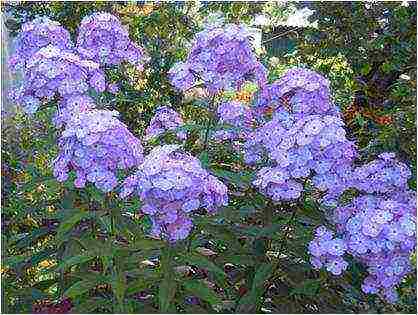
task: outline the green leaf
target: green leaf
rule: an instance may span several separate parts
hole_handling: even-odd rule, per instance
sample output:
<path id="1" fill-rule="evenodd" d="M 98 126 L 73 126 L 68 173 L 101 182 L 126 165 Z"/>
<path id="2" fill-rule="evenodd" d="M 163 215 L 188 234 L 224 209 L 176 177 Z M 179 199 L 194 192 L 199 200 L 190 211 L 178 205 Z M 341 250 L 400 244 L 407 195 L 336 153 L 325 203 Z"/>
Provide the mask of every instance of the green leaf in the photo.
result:
<path id="1" fill-rule="evenodd" d="M 259 288 L 263 287 L 264 282 L 270 277 L 273 270 L 273 266 L 272 263 L 263 263 L 256 271 L 253 282 L 252 289 L 252 290 L 256 290 Z"/>
<path id="2" fill-rule="evenodd" d="M 81 264 L 91 260 L 95 258 L 95 256 L 89 255 L 77 255 L 63 261 L 56 267 L 56 270 L 64 270 L 64 269 L 72 266 L 75 265 Z"/>
<path id="3" fill-rule="evenodd" d="M 201 161 L 203 167 L 207 169 L 209 167 L 210 163 L 209 155 L 207 151 L 203 151 L 199 156 L 199 160 Z"/>
<path id="4" fill-rule="evenodd" d="M 194 124 L 184 124 L 174 129 L 175 132 L 184 131 L 188 131 L 201 130 L 206 127 L 204 125 Z"/>
<path id="5" fill-rule="evenodd" d="M 252 313 L 255 311 L 257 303 L 258 296 L 251 290 L 250 290 L 239 300 L 238 305 L 236 311 L 236 313 Z"/>
<path id="6" fill-rule="evenodd" d="M 249 266 L 253 266 L 256 262 L 253 255 L 241 254 L 234 254 L 232 255 L 228 255 L 220 257 L 222 260 L 222 261 L 234 264 L 235 265 Z"/>
<path id="7" fill-rule="evenodd" d="M 68 232 L 80 221 L 87 218 L 91 217 L 92 215 L 90 212 L 77 210 L 75 211 L 74 211 L 62 222 L 58 228 L 57 233 L 57 239 L 62 240 L 67 232 Z"/>
<path id="8" fill-rule="evenodd" d="M 98 297 L 94 297 L 89 299 L 78 305 L 74 306 L 75 307 L 71 309 L 72 313 L 77 313 L 81 314 L 92 313 L 99 309 L 105 309 L 111 312 L 112 310 L 112 300 L 107 298 Z"/>
<path id="9" fill-rule="evenodd" d="M 129 282 L 126 291 L 126 295 L 130 295 L 140 291 L 147 288 L 149 285 L 150 284 L 145 281 L 148 279 L 139 278 L 141 279 L 134 280 L 136 281 Z"/>
<path id="10" fill-rule="evenodd" d="M 112 290 L 117 300 L 119 305 L 123 305 L 123 302 L 126 289 L 126 279 L 121 271 L 115 277 L 112 282 L 111 284 L 112 286 Z"/>
<path id="11" fill-rule="evenodd" d="M 238 173 L 226 170 L 219 168 L 212 168 L 212 172 L 217 176 L 223 178 L 224 178 L 229 181 L 240 187 L 245 187 L 251 184 L 252 179 L 253 181 L 254 174 L 251 172 L 240 172 Z"/>
<path id="12" fill-rule="evenodd" d="M 193 253 L 191 254 L 187 254 L 181 257 L 184 262 L 187 262 L 192 265 L 195 265 L 208 270 L 209 271 L 213 272 L 223 278 L 227 277 L 226 276 L 225 272 L 206 257 L 202 255 Z"/>
<path id="13" fill-rule="evenodd" d="M 80 295 L 84 294 L 101 283 L 97 280 L 99 279 L 94 280 L 90 279 L 85 279 L 87 280 L 82 280 L 77 282 L 65 291 L 64 296 L 68 297 L 69 298 L 74 298 Z"/>
<path id="14" fill-rule="evenodd" d="M 227 226 L 222 225 L 218 225 L 206 223 L 204 224 L 200 224 L 198 218 L 196 218 L 195 222 L 200 225 L 200 229 L 206 230 L 217 237 L 223 240 L 230 245 L 233 249 L 238 251 L 239 253 L 242 248 L 241 244 L 238 241 L 235 235 L 229 230 Z"/>
<path id="15" fill-rule="evenodd" d="M 159 308 L 160 312 L 165 313 L 169 311 L 170 307 L 171 304 L 176 292 L 177 284 L 172 278 L 171 280 L 171 276 L 167 275 L 169 277 L 165 277 L 160 284 L 159 289 Z"/>
<path id="16" fill-rule="evenodd" d="M 142 251 L 159 249 L 165 247 L 166 243 L 162 241 L 154 239 L 149 239 L 151 238 L 145 239 L 146 238 L 143 239 L 135 240 L 133 244 L 127 248 L 130 250 L 135 251 L 140 250 Z"/>
<path id="17" fill-rule="evenodd" d="M 321 281 L 322 280 L 314 279 L 309 279 L 304 281 L 300 287 L 295 288 L 290 291 L 290 295 L 296 295 L 315 296 L 318 292 L 320 287 Z"/>
<path id="18" fill-rule="evenodd" d="M 206 284 L 201 281 L 197 280 L 189 280 L 184 283 L 184 287 L 187 291 L 205 301 L 211 304 L 211 306 L 217 305 L 222 303 L 222 301 L 216 294 L 213 290 L 209 288 Z"/>

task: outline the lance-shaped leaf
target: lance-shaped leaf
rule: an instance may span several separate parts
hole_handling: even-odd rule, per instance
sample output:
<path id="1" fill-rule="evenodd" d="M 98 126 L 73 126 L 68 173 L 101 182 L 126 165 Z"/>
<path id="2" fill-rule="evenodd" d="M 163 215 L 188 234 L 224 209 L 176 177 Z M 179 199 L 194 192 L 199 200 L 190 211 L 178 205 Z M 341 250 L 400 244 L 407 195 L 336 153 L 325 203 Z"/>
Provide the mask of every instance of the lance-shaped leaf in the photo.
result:
<path id="1" fill-rule="evenodd" d="M 216 293 L 204 283 L 202 281 L 196 280 L 189 280 L 184 283 L 184 289 L 193 295 L 194 295 L 207 302 L 212 306 L 217 305 L 222 303 L 222 301 L 220 297 L 218 297 Z"/>

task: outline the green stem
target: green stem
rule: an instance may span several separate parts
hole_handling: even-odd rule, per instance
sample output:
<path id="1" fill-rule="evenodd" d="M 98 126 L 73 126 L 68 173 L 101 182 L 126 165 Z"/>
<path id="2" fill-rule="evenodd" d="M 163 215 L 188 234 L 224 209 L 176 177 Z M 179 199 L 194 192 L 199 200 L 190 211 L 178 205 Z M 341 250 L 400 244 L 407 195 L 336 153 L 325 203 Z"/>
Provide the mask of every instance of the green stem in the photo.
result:
<path id="1" fill-rule="evenodd" d="M 270 226 L 272 225 L 273 217 L 273 206 L 270 204 L 268 204 L 268 205 L 264 212 L 264 226 L 265 228 Z M 268 237 L 266 241 L 266 253 L 271 249 L 271 245 L 272 241 L 271 237 Z M 267 260 L 267 257 L 266 258 Z"/>
<path id="2" fill-rule="evenodd" d="M 208 150 L 207 149 L 208 144 L 209 140 L 209 136 L 210 130 L 214 122 L 216 122 L 216 113 L 217 107 L 216 100 L 216 96 L 215 94 L 209 102 L 209 116 L 206 127 L 204 143 L 204 151 Z"/>
<path id="3" fill-rule="evenodd" d="M 162 250 L 161 256 L 160 267 L 161 272 L 163 276 L 163 280 L 160 282 L 159 293 L 159 309 L 160 313 L 165 313 L 169 312 L 171 306 L 175 295 L 176 285 L 174 276 L 173 263 L 173 251 L 171 245 L 167 244 Z"/>

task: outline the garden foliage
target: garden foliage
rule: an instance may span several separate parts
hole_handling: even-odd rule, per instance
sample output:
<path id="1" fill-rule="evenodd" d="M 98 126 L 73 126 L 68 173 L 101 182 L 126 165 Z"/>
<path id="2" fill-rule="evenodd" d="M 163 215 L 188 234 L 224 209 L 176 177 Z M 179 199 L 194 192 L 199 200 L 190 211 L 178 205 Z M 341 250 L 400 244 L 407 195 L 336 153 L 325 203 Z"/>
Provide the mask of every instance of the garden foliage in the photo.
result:
<path id="1" fill-rule="evenodd" d="M 234 5 L 230 20 L 214 15 L 195 25 L 188 24 L 186 15 L 174 5 L 141 7 L 142 18 L 129 17 L 129 6 L 119 8 L 118 14 L 100 4 L 97 11 L 87 12 L 78 23 L 68 28 L 46 17 L 39 17 L 23 24 L 16 39 L 16 51 L 9 61 L 9 68 L 22 74 L 22 84 L 10 91 L 10 97 L 28 116 L 16 115 L 17 144 L 10 143 L 4 148 L 6 181 L 3 187 L 5 210 L 3 214 L 3 308 L 9 312 L 104 312 L 109 313 L 196 312 L 325 312 L 394 309 L 409 296 L 400 289 L 412 287 L 416 241 L 416 193 L 409 187 L 412 175 L 408 165 L 391 152 L 364 155 L 355 138 L 349 133 L 342 110 L 334 101 L 335 82 L 306 67 L 291 67 L 272 80 L 275 74 L 252 49 L 247 26 L 234 22 Z M 183 25 L 185 30 L 174 44 L 170 33 L 174 23 Z M 42 135 L 33 140 L 21 126 L 26 123 Z M 159 35 L 157 28 L 171 30 Z M 22 222 L 19 217 L 24 214 L 29 222 Z"/>

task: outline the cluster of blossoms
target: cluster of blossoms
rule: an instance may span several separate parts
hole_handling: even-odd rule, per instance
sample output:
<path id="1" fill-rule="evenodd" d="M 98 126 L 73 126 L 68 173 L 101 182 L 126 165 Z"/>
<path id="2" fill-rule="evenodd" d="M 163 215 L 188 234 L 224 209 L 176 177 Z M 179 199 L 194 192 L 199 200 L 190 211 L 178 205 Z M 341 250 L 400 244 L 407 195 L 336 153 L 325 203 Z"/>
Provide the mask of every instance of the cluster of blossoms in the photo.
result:
<path id="1" fill-rule="evenodd" d="M 322 115 L 326 114 L 333 115 L 338 115 L 338 109 L 333 105 L 331 97 L 330 84 L 328 80 L 316 72 L 302 68 L 292 68 L 287 71 L 280 79 L 269 85 L 266 85 L 261 89 L 254 105 L 254 110 L 260 117 L 268 111 L 275 110 L 289 104 L 293 113 L 306 115 L 317 114 Z"/>
<path id="2" fill-rule="evenodd" d="M 330 115 L 310 115 L 292 114 L 282 108 L 274 113 L 273 118 L 255 131 L 245 144 L 245 158 L 247 163 L 255 163 L 268 156 L 271 166 L 262 168 L 258 173 L 254 184 L 275 201 L 294 199 L 299 197 L 303 188 L 299 181 L 311 176 L 315 187 L 321 190 L 341 191 L 346 188 L 345 182 L 340 180 L 349 164 L 356 155 L 355 145 L 345 137 L 342 120 L 336 116 Z"/>
<path id="3" fill-rule="evenodd" d="M 214 138 L 218 140 L 229 140 L 246 139 L 250 133 L 252 129 L 253 123 L 253 117 L 251 109 L 242 102 L 234 101 L 227 101 L 229 102 L 224 102 L 219 105 L 217 111 L 219 123 L 231 126 L 234 129 L 226 130 L 219 130 L 214 134 Z"/>
<path id="4" fill-rule="evenodd" d="M 71 41 L 69 32 L 58 23 L 45 17 L 40 17 L 24 24 L 21 31 L 15 39 L 15 51 L 8 61 L 10 70 L 15 71 L 24 69 L 26 64 L 38 50 L 49 45 L 55 46 L 63 50 L 67 50 L 72 51 L 73 45 Z"/>
<path id="5" fill-rule="evenodd" d="M 105 76 L 98 64 L 89 60 L 84 60 L 70 51 L 63 50 L 56 46 L 49 45 L 40 49 L 27 60 L 23 74 L 23 84 L 11 93 L 11 98 L 23 107 L 24 111 L 34 114 L 44 99 L 49 100 L 58 93 L 62 98 L 73 94 L 79 94 L 86 93 L 91 87 L 100 92 L 105 89 Z"/>
<path id="6" fill-rule="evenodd" d="M 77 177 L 74 182 L 75 187 L 81 188 L 85 186 L 87 181 L 94 183 L 97 188 L 105 192 L 109 192 L 117 186 L 118 182 L 116 173 L 117 169 L 128 169 L 139 165 L 143 160 L 143 150 L 140 141 L 129 132 L 125 125 L 116 118 L 118 113 L 114 111 L 92 109 L 73 113 L 66 123 L 65 128 L 58 143 L 60 151 L 58 156 L 54 163 L 54 176 L 60 181 L 64 181 L 68 179 L 68 174 L 70 170 L 74 170 Z"/>
<path id="7" fill-rule="evenodd" d="M 96 105 L 94 99 L 87 95 L 81 94 L 79 95 L 72 95 L 65 97 L 59 102 L 57 110 L 52 120 L 53 120 L 54 125 L 58 128 L 64 127 L 68 121 L 73 117 L 73 113 L 78 113 L 88 111 L 96 108 Z"/>
<path id="8" fill-rule="evenodd" d="M 416 248 L 416 202 L 414 193 L 407 193 L 398 192 L 391 196 L 380 197 L 373 195 L 365 195 L 354 199 L 350 204 L 336 208 L 334 214 L 334 219 L 339 237 L 333 238 L 332 233 L 323 227 L 318 228 L 314 240 L 309 243 L 309 251 L 312 256 L 311 262 L 315 268 L 321 268 L 324 264 L 327 269 L 336 275 L 340 275 L 347 267 L 347 262 L 343 258 L 344 254 L 348 254 L 356 258 L 366 266 L 369 274 L 363 282 L 362 289 L 365 293 L 378 293 L 390 302 L 394 302 L 398 299 L 395 287 L 401 282 L 402 278 L 412 270 L 409 258 Z"/>
<path id="9" fill-rule="evenodd" d="M 266 84 L 267 76 L 265 67 L 258 61 L 252 50 L 250 43 L 248 39 L 249 35 L 248 31 L 244 27 L 233 24 L 229 24 L 222 27 L 214 25 L 197 34 L 193 46 L 190 51 L 186 62 L 178 62 L 169 72 L 169 76 L 172 83 L 175 87 L 183 91 L 190 88 L 199 82 L 203 82 L 204 86 L 212 95 L 224 90 L 238 89 L 246 81 L 253 81 L 262 86 Z"/>
<path id="10" fill-rule="evenodd" d="M 144 61 L 148 59 L 143 49 L 137 44 L 130 40 L 128 29 L 122 25 L 118 18 L 112 14 L 99 12 L 85 17 L 81 22 L 77 39 L 76 47 L 79 54 L 83 57 L 94 61 L 104 65 L 117 65 L 125 61 L 136 66 L 138 69 L 142 70 Z"/>
<path id="11" fill-rule="evenodd" d="M 321 226 L 315 231 L 315 239 L 308 245 L 314 268 L 324 267 L 334 275 L 340 275 L 348 266 L 344 256 L 351 255 L 368 267 L 369 274 L 362 286 L 364 292 L 380 294 L 391 302 L 396 300 L 395 287 L 410 270 L 409 256 L 415 249 L 416 208 L 415 193 L 408 190 L 407 181 L 411 174 L 407 166 L 397 161 L 393 154 L 384 153 L 376 160 L 359 167 L 353 166 L 357 154 L 355 144 L 347 139 L 340 113 L 331 100 L 329 82 L 322 76 L 312 71 L 296 68 L 290 70 L 278 81 L 268 86 L 266 70 L 253 53 L 245 28 L 233 24 L 213 23 L 198 34 L 186 61 L 176 64 L 168 73 L 174 86 L 184 91 L 201 82 L 210 95 L 231 90 L 240 90 L 245 82 L 255 82 L 261 89 L 252 109 L 240 102 L 232 101 L 222 103 L 217 110 L 219 121 L 236 129 L 215 133 L 216 139 L 245 140 L 244 155 L 246 163 L 253 165 L 263 162 L 268 165 L 258 171 L 254 184 L 266 195 L 277 201 L 299 199 L 307 178 L 319 190 L 325 194 L 324 203 L 335 207 L 332 219 L 337 231 L 333 232 Z M 135 192 L 142 202 L 141 212 L 149 215 L 153 223 L 151 234 L 173 242 L 186 238 L 194 226 L 189 215 L 200 208 L 212 213 L 228 203 L 227 188 L 223 183 L 203 169 L 198 159 L 180 150 L 179 146 L 171 145 L 156 147 L 144 158 L 141 144 L 117 118 L 117 112 L 97 109 L 94 101 L 88 94 L 91 88 L 99 92 L 117 93 L 117 86 L 107 84 L 101 66 L 117 65 L 126 61 L 140 68 L 147 58 L 142 49 L 130 40 L 128 32 L 114 15 L 106 13 L 96 13 L 82 20 L 75 49 L 67 31 L 55 22 L 42 18 L 26 24 L 17 41 L 17 51 L 10 61 L 11 69 L 23 69 L 23 85 L 10 95 L 29 113 L 34 113 L 43 101 L 59 96 L 58 110 L 53 120 L 56 126 L 63 129 L 58 145 L 60 151 L 54 163 L 54 175 L 60 182 L 68 179 L 70 170 L 76 173 L 74 185 L 80 188 L 91 182 L 104 192 L 112 191 L 118 184 L 118 171 L 136 167 L 137 171 L 124 181 L 120 196 L 124 198 Z M 168 130 L 172 130 L 184 124 L 180 115 L 168 107 L 159 107 L 146 132 L 146 139 L 150 139 Z M 348 189 L 354 189 L 360 194 L 346 205 L 339 204 L 339 196 Z M 187 134 L 178 132 L 177 137 L 184 140 Z M 252 129 L 255 121 L 261 124 L 258 128 Z"/>
<path id="12" fill-rule="evenodd" d="M 309 251 L 312 256 L 311 262 L 314 267 L 319 269 L 324 266 L 333 274 L 339 275 L 349 266 L 342 256 L 351 255 L 366 266 L 369 274 L 364 280 L 362 290 L 366 293 L 377 293 L 391 303 L 397 302 L 397 294 L 395 288 L 401 281 L 403 277 L 411 271 L 409 256 L 414 252 L 416 245 L 416 194 L 408 189 L 407 181 L 412 174 L 406 165 L 396 160 L 394 153 L 382 153 L 377 159 L 359 167 L 348 167 L 343 171 L 343 175 L 334 179 L 334 185 L 341 187 L 335 197 L 337 197 L 346 189 L 356 189 L 361 195 L 355 198 L 347 205 L 341 205 L 336 201 L 332 222 L 335 226 L 338 236 L 334 237 L 334 234 L 323 226 L 317 229 L 314 240 L 309 243 Z M 332 191 L 332 187 L 324 187 L 320 187 Z"/>
<path id="13" fill-rule="evenodd" d="M 151 234 L 157 237 L 162 236 L 173 242 L 187 237 L 193 226 L 188 214 L 200 208 L 206 209 L 210 213 L 214 213 L 218 207 L 228 204 L 227 187 L 220 181 L 203 169 L 198 159 L 181 151 L 177 145 L 165 145 L 154 148 L 139 167 L 137 172 L 125 180 L 120 197 L 125 197 L 134 192 L 138 194 L 142 203 L 141 212 L 150 215 L 153 224 Z"/>
<path id="14" fill-rule="evenodd" d="M 261 162 L 269 164 L 258 171 L 254 184 L 266 195 L 277 201 L 296 199 L 302 194 L 304 180 L 309 178 L 313 186 L 324 193 L 323 204 L 334 207 L 332 219 L 332 224 L 337 228 L 335 233 L 322 226 L 315 231 L 315 238 L 309 245 L 312 265 L 317 269 L 324 267 L 335 275 L 341 275 L 348 266 L 345 256 L 350 255 L 365 265 L 369 273 L 363 284 L 362 288 L 365 293 L 376 293 L 393 303 L 397 298 L 395 288 L 411 269 L 409 258 L 416 245 L 416 214 L 415 193 L 408 190 L 407 181 L 412 174 L 406 165 L 397 161 L 392 153 L 381 154 L 377 159 L 361 166 L 354 166 L 354 160 L 357 156 L 356 146 L 346 138 L 343 121 L 337 108 L 332 104 L 328 81 L 318 74 L 305 69 L 291 69 L 281 79 L 260 91 L 254 110 L 255 115 L 262 124 L 248 138 L 245 144 L 244 156 L 247 163 L 254 164 Z M 360 195 L 347 205 L 340 205 L 339 198 L 347 189 L 355 189 Z M 266 113 L 271 110 L 272 114 L 269 120 Z"/>
<path id="15" fill-rule="evenodd" d="M 184 123 L 182 117 L 174 110 L 166 106 L 162 106 L 156 109 L 155 114 L 152 118 L 148 127 L 145 132 L 145 140 L 148 140 L 158 136 L 169 130 L 173 130 L 183 125 Z M 178 139 L 183 140 L 187 139 L 187 133 L 183 131 L 180 131 L 176 133 Z"/>
<path id="16" fill-rule="evenodd" d="M 341 275 L 343 271 L 347 269 L 348 264 L 342 257 L 345 253 L 347 249 L 346 243 L 342 239 L 335 237 L 335 233 L 334 233 L 323 226 L 319 226 L 315 231 L 315 239 L 311 241 L 308 248 L 310 253 L 313 257 L 311 259 L 311 263 L 314 267 L 318 269 L 325 265 L 326 269 L 335 275 Z"/>
<path id="17" fill-rule="evenodd" d="M 411 176 L 411 172 L 406 164 L 399 162 L 395 157 L 395 153 L 384 153 L 379 155 L 378 159 L 372 161 L 362 166 L 356 167 L 353 172 L 353 177 L 354 181 L 351 185 L 357 189 L 367 193 L 374 193 L 385 194 L 392 193 L 396 191 L 405 191 L 408 187 L 407 181 Z"/>
<path id="18" fill-rule="evenodd" d="M 17 39 L 17 50 L 10 62 L 12 68 L 23 70 L 23 85 L 12 91 L 10 96 L 29 113 L 34 113 L 43 102 L 58 96 L 58 109 L 53 119 L 54 124 L 63 131 L 58 143 L 59 153 L 54 163 L 54 176 L 60 181 L 66 181 L 71 170 L 77 175 L 73 185 L 80 188 L 85 186 L 87 181 L 93 183 L 104 192 L 112 191 L 118 184 L 117 175 L 118 169 L 127 169 L 138 166 L 143 160 L 141 142 L 131 134 L 123 123 L 116 118 L 117 112 L 97 109 L 94 101 L 88 94 L 92 88 L 98 92 L 103 92 L 106 88 L 111 92 L 117 92 L 117 86 L 107 85 L 101 65 L 117 64 L 125 60 L 139 67 L 144 55 L 142 50 L 129 40 L 127 31 L 114 16 L 106 13 L 98 13 L 85 18 L 80 29 L 76 50 L 71 42 L 68 32 L 57 23 L 43 18 L 24 24 L 22 32 Z M 99 52 L 100 56 L 90 53 L 94 51 Z"/>

